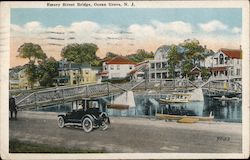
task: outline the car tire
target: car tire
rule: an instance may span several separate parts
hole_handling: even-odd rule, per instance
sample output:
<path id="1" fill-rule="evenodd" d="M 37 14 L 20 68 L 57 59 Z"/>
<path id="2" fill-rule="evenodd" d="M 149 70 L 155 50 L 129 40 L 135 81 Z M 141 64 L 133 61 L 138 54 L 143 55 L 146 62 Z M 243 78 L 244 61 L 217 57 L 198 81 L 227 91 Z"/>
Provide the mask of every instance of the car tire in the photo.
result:
<path id="1" fill-rule="evenodd" d="M 87 117 L 83 119 L 82 124 L 83 130 L 88 133 L 89 131 L 90 133 L 93 129 L 93 124 L 92 120 L 88 117 Z"/>
<path id="2" fill-rule="evenodd" d="M 59 128 L 63 128 L 65 125 L 64 119 L 61 115 L 58 119 L 58 124 Z"/>

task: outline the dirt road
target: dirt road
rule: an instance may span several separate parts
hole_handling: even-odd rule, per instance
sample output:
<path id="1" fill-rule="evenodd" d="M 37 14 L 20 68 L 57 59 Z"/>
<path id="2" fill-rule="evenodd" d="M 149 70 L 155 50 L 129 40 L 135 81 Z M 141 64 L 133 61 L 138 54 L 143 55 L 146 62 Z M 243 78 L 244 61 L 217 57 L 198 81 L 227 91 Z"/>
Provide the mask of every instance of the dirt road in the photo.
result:
<path id="1" fill-rule="evenodd" d="M 241 132 L 242 128 L 241 124 L 233 123 L 214 122 L 208 123 L 185 124 L 181 124 L 174 122 L 168 122 L 157 120 L 151 120 L 143 118 L 125 118 L 111 117 L 112 127 L 105 131 L 97 129 L 90 133 L 86 133 L 81 129 L 72 127 L 58 128 L 57 123 L 57 118 L 55 113 L 47 113 L 20 112 L 18 120 L 14 121 L 10 121 L 10 139 L 17 139 L 21 141 L 25 141 L 56 146 L 63 146 L 69 148 L 76 148 L 96 150 L 103 150 L 106 152 L 118 153 L 129 152 L 152 152 L 156 153 L 165 152 L 172 153 L 170 152 L 199 153 L 237 153 L 241 152 L 242 146 L 242 139 Z"/>

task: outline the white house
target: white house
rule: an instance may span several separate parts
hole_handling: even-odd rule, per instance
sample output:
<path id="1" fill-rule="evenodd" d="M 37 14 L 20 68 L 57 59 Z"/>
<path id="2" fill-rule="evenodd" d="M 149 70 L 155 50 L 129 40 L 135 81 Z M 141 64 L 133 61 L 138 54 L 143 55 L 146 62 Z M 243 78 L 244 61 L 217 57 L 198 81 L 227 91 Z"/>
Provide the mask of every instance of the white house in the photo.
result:
<path id="1" fill-rule="evenodd" d="M 148 74 L 149 81 L 157 81 L 162 79 L 166 79 L 167 78 L 169 74 L 167 70 L 168 61 L 167 60 L 167 55 L 170 48 L 170 46 L 166 45 L 162 45 L 164 46 L 160 46 L 156 51 L 154 56 L 154 60 L 149 60 L 149 70 Z"/>
<path id="2" fill-rule="evenodd" d="M 242 50 L 240 49 L 228 49 L 222 48 L 213 56 L 212 65 L 210 69 L 210 70 L 212 74 L 211 79 L 216 80 L 225 80 L 232 79 L 236 81 L 241 81 L 242 75 L 242 56 L 241 58 Z"/>
<path id="3" fill-rule="evenodd" d="M 107 61 L 103 62 L 103 71 L 100 73 L 103 79 L 121 78 L 123 78 L 127 77 L 127 74 L 133 70 L 134 70 L 136 63 L 132 61 L 131 61 L 126 58 L 122 56 L 117 56 Z"/>

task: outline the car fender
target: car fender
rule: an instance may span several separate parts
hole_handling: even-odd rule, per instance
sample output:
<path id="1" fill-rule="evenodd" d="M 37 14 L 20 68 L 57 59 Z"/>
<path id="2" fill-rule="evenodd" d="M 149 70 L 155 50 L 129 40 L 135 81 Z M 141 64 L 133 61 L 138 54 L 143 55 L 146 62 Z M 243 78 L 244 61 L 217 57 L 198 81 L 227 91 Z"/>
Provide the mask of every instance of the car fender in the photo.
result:
<path id="1" fill-rule="evenodd" d="M 66 113 L 60 113 L 60 115 L 59 113 L 57 117 L 61 117 L 59 116 L 65 117 L 66 115 Z"/>
<path id="2" fill-rule="evenodd" d="M 84 115 L 81 120 L 81 121 L 85 120 L 83 119 L 87 117 L 90 118 L 93 123 L 96 121 L 95 120 L 93 116 L 89 114 L 85 115 Z"/>

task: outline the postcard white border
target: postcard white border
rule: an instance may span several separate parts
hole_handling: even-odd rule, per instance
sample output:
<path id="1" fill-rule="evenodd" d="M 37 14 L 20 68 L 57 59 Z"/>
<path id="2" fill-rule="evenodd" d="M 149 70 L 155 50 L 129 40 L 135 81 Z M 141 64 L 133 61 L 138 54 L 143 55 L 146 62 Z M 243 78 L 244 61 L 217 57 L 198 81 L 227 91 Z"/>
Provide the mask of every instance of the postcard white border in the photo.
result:
<path id="1" fill-rule="evenodd" d="M 125 153 L 117 154 L 119 153 L 91 154 L 10 154 L 8 145 L 9 141 L 9 133 L 8 106 L 8 90 L 9 86 L 8 77 L 8 73 L 10 58 L 9 59 L 10 43 L 10 9 L 13 8 L 59 8 L 57 7 L 47 7 L 46 2 L 55 3 L 64 3 L 56 1 L 34 2 L 1 2 L 1 33 L 0 66 L 1 66 L 0 73 L 0 100 L 1 108 L 0 112 L 1 128 L 1 157 L 4 159 L 119 159 L 143 159 L 141 158 L 150 159 L 180 159 L 187 158 L 191 159 L 212 158 L 226 158 L 230 159 L 235 158 L 247 158 L 249 155 L 249 92 L 249 31 L 249 3 L 247 0 L 237 1 L 223 1 L 217 0 L 219 1 L 133 1 L 137 7 L 134 8 L 242 8 L 242 39 L 243 61 L 242 67 L 244 76 L 242 78 L 243 89 L 242 116 L 242 145 L 243 153 L 236 154 L 230 153 L 221 154 L 215 153 L 144 153 Z M 61 8 L 85 8 L 83 7 L 59 7 Z M 115 7 L 92 7 L 95 8 L 117 8 Z M 99 1 L 88 1 L 88 3 L 94 3 Z"/>

